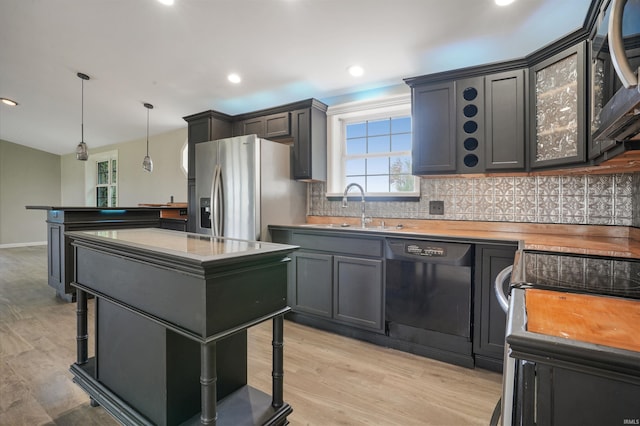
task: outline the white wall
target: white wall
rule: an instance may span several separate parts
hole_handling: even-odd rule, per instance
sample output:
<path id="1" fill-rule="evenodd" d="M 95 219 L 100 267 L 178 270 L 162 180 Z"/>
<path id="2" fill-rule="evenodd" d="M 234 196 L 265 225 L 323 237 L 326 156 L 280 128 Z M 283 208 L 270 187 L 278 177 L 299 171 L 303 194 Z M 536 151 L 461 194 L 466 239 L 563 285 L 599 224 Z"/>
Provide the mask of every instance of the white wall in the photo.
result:
<path id="1" fill-rule="evenodd" d="M 187 179 L 180 166 L 181 152 L 187 138 L 187 128 L 185 128 L 149 137 L 149 154 L 154 164 L 154 169 L 152 173 L 145 172 L 142 167 L 142 161 L 146 152 L 146 138 L 115 144 L 94 149 L 89 145 L 90 158 L 86 163 L 75 160 L 75 154 L 64 155 L 61 160 L 62 204 L 66 206 L 86 205 L 85 190 L 92 190 L 85 188 L 85 168 L 92 159 L 90 155 L 118 150 L 118 202 L 121 207 L 133 207 L 141 203 L 165 203 L 170 201 L 170 197 L 174 195 L 174 202 L 187 202 Z"/>
<path id="2" fill-rule="evenodd" d="M 45 205 L 54 206 L 60 204 L 60 156 L 9 142 L 0 140 L 0 246 L 7 246 L 46 242 L 47 238 L 46 225 L 46 212 L 42 210 L 26 210 L 25 205 Z"/>

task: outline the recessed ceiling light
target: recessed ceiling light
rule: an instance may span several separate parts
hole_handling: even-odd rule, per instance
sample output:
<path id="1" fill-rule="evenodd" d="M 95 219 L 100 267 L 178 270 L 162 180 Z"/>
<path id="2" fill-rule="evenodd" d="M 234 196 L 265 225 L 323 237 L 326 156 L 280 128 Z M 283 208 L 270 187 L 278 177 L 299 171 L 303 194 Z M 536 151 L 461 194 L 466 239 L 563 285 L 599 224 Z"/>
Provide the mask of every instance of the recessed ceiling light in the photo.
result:
<path id="1" fill-rule="evenodd" d="M 7 98 L 0 98 L 0 101 L 5 104 L 9 106 L 16 106 L 19 104 L 15 101 Z"/>
<path id="2" fill-rule="evenodd" d="M 160 3 L 165 5 L 170 6 L 174 4 L 174 0 L 158 0 Z"/>
<path id="3" fill-rule="evenodd" d="M 516 0 L 495 0 L 496 5 L 501 6 L 505 6 L 510 4 L 514 2 Z"/>
<path id="4" fill-rule="evenodd" d="M 227 78 L 230 82 L 236 84 L 240 83 L 242 81 L 241 77 L 238 74 L 234 73 L 230 73 Z"/>
<path id="5" fill-rule="evenodd" d="M 355 77 L 359 77 L 363 75 L 364 74 L 364 70 L 361 66 L 357 65 L 353 65 L 348 68 L 348 72 L 353 76 Z"/>

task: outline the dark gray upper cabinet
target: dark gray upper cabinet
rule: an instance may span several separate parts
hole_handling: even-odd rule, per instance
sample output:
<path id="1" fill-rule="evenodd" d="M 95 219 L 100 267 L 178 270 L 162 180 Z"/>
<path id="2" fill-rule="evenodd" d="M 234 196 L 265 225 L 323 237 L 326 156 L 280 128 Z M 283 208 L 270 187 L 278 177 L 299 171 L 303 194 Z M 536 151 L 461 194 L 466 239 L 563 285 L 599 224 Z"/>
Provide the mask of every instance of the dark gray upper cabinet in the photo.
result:
<path id="1" fill-rule="evenodd" d="M 234 136 L 255 134 L 259 137 L 268 139 L 291 136 L 290 111 L 255 117 L 237 121 L 233 123 Z"/>
<path id="2" fill-rule="evenodd" d="M 484 100 L 484 80 L 482 76 L 455 81 L 456 95 L 456 115 L 457 165 L 456 172 L 461 173 L 479 173 L 484 171 L 484 149 L 486 141 L 484 119 L 485 115 Z"/>
<path id="3" fill-rule="evenodd" d="M 413 131 L 412 154 L 412 171 L 414 175 L 441 173 L 452 173 L 456 171 L 456 139 L 455 116 L 455 86 L 453 82 L 412 86 L 412 109 Z"/>
<path id="4" fill-rule="evenodd" d="M 464 173 L 480 173 L 490 170 L 525 170 L 525 109 L 526 105 L 525 70 L 522 68 L 493 74 L 476 76 L 438 84 L 417 84 L 412 86 L 413 130 L 413 174 Z"/>
<path id="5" fill-rule="evenodd" d="M 327 165 L 326 161 L 327 141 L 327 128 L 326 105 L 314 102 L 312 105 L 306 108 L 296 110 L 291 113 L 293 145 L 292 160 L 293 178 L 297 180 L 312 181 L 326 181 L 326 175 Z"/>
<path id="6" fill-rule="evenodd" d="M 535 168 L 583 163 L 586 159 L 586 108 L 585 71 L 586 67 L 585 56 L 585 42 L 581 42 L 553 56 L 533 65 L 530 69 L 530 167 Z"/>
<path id="7" fill-rule="evenodd" d="M 525 160 L 525 100 L 526 94 L 525 87 L 525 70 L 520 70 L 507 71 L 486 76 L 484 80 L 485 84 L 485 170 L 522 170 L 526 167 Z"/>

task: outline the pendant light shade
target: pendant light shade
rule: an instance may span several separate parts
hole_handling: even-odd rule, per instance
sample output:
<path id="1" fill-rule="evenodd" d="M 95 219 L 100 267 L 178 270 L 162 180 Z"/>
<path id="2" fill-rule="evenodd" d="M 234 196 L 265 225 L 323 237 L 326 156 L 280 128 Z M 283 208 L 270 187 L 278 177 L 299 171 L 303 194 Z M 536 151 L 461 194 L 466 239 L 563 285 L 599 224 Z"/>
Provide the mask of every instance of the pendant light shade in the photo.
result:
<path id="1" fill-rule="evenodd" d="M 146 149 L 146 155 L 143 160 L 142 165 L 144 170 L 150 173 L 153 171 L 153 162 L 149 154 L 149 111 L 154 108 L 152 104 L 144 103 L 144 107 L 147 108 L 147 126 Z"/>
<path id="2" fill-rule="evenodd" d="M 86 161 L 88 158 L 88 149 L 86 144 L 84 141 L 83 127 L 84 125 L 84 95 L 83 91 L 84 85 L 84 80 L 88 80 L 91 78 L 87 75 L 82 73 L 77 73 L 77 76 L 82 80 L 81 97 L 81 142 L 77 145 L 76 150 L 76 160 Z"/>

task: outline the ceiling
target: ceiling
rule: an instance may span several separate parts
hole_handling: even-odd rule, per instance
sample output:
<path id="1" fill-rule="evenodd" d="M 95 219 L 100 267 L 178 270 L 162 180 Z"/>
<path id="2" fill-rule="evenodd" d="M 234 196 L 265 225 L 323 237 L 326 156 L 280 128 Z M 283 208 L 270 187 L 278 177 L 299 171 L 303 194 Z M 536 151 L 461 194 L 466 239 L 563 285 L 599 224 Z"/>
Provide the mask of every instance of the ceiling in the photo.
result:
<path id="1" fill-rule="evenodd" d="M 380 88 L 404 86 L 403 78 L 522 57 L 582 26 L 591 0 L 518 0 L 510 6 L 499 7 L 491 0 L 178 0 L 170 7 L 153 0 L 0 0 L 0 97 L 12 98 L 20 104 L 12 108 L 0 103 L 0 139 L 57 154 L 71 154 L 81 138 L 81 81 L 76 75 L 79 71 L 92 77 L 84 83 L 84 139 L 89 149 L 146 137 L 146 101 L 156 106 L 150 113 L 150 135 L 186 127 L 182 117 L 210 109 L 233 115 L 314 97 L 331 104 L 353 92 L 381 93 Z M 354 79 L 345 69 L 356 63 L 365 68 L 364 76 Z M 242 75 L 242 83 L 234 85 L 225 78 L 231 71 Z"/>

